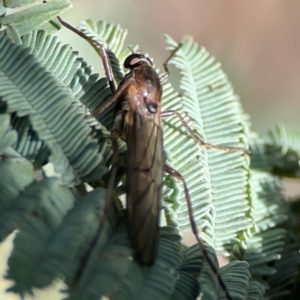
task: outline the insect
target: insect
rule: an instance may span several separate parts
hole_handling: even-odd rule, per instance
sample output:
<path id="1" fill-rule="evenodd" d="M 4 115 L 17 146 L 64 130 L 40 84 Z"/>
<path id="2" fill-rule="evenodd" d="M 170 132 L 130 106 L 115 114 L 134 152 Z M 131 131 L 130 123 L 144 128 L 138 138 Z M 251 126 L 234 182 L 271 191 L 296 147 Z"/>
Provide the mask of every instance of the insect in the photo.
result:
<path id="1" fill-rule="evenodd" d="M 151 61 L 143 55 L 138 53 L 133 53 L 126 58 L 124 65 L 129 71 L 119 85 L 117 91 L 114 96 L 117 102 L 115 109 L 115 125 L 113 131 L 113 139 L 120 137 L 127 143 L 127 156 L 126 163 L 127 167 L 126 176 L 126 201 L 129 235 L 136 253 L 137 258 L 145 265 L 149 266 L 153 265 L 157 254 L 159 234 L 159 218 L 161 206 L 160 201 L 162 194 L 163 168 L 163 157 L 161 119 L 161 100 L 162 90 L 159 77 L 153 69 Z"/>
<path id="2" fill-rule="evenodd" d="M 89 41 L 95 47 L 99 49 L 108 81 L 112 91 L 112 95 L 105 105 L 94 111 L 92 115 L 95 116 L 100 113 L 111 103 L 116 101 L 114 117 L 115 121 L 112 134 L 113 162 L 108 187 L 108 194 L 106 204 L 106 210 L 109 205 L 114 182 L 117 170 L 118 154 L 117 138 L 121 138 L 127 143 L 126 200 L 129 235 L 137 258 L 142 265 L 150 266 L 154 264 L 157 254 L 159 234 L 159 222 L 161 205 L 163 176 L 165 171 L 180 180 L 183 184 L 187 203 L 189 216 L 192 229 L 200 248 L 213 271 L 218 278 L 220 284 L 228 299 L 231 298 L 221 277 L 209 257 L 199 236 L 197 227 L 194 220 L 191 202 L 186 182 L 179 172 L 164 164 L 162 127 L 161 118 L 175 114 L 189 133 L 196 142 L 205 147 L 225 151 L 243 151 L 249 153 L 245 148 L 230 148 L 212 145 L 201 140 L 193 131 L 178 112 L 174 111 L 161 112 L 162 83 L 168 78 L 169 72 L 167 64 L 180 48 L 181 44 L 176 48 L 164 64 L 165 74 L 159 77 L 153 67 L 151 60 L 142 54 L 134 52 L 127 57 L 124 63 L 124 67 L 129 70 L 116 90 L 114 85 L 113 76 L 109 60 L 104 48 L 101 44 L 95 43 L 79 31 L 59 18 L 62 24 Z"/>

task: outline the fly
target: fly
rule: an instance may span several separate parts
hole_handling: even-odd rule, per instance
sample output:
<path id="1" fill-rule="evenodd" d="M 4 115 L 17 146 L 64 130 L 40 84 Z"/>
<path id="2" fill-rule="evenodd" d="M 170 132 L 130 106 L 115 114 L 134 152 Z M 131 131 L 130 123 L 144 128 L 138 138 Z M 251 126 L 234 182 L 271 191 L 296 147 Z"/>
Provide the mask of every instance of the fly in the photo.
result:
<path id="1" fill-rule="evenodd" d="M 164 64 L 165 74 L 159 77 L 152 65 L 152 61 L 141 53 L 132 53 L 125 60 L 124 67 L 129 70 L 120 83 L 116 90 L 109 59 L 102 44 L 96 43 L 79 31 L 59 18 L 62 24 L 90 42 L 97 49 L 101 56 L 108 81 L 112 91 L 112 95 L 105 104 L 96 109 L 92 115 L 96 116 L 107 108 L 111 103 L 116 101 L 114 116 L 115 120 L 112 134 L 113 162 L 108 187 L 108 193 L 104 211 L 108 209 L 117 171 L 118 153 L 117 138 L 121 138 L 127 143 L 126 166 L 126 200 L 129 235 L 137 259 L 142 265 L 150 266 L 154 264 L 157 254 L 159 235 L 159 225 L 162 195 L 162 187 L 164 171 L 175 177 L 183 183 L 190 221 L 192 230 L 198 243 L 199 247 L 217 278 L 228 299 L 232 299 L 217 269 L 210 259 L 198 232 L 193 216 L 192 207 L 187 185 L 183 177 L 179 172 L 164 164 L 163 150 L 162 117 L 176 115 L 194 140 L 202 146 L 223 151 L 242 151 L 250 154 L 249 150 L 242 148 L 233 148 L 212 145 L 201 140 L 188 125 L 181 114 L 175 111 L 161 111 L 162 84 L 168 77 L 169 73 L 167 63 L 181 47 L 181 44 L 175 49 Z"/>
<path id="2" fill-rule="evenodd" d="M 142 54 L 134 53 L 127 57 L 124 63 L 124 67 L 130 70 L 119 84 L 116 94 L 115 121 L 113 132 L 113 137 L 119 137 L 123 138 L 127 145 L 126 164 L 127 168 L 126 175 L 126 201 L 129 235 L 132 245 L 136 252 L 136 257 L 143 265 L 150 266 L 154 263 L 157 255 L 159 232 L 159 224 L 161 205 L 163 174 L 163 156 L 161 116 L 161 103 L 162 89 L 159 78 L 152 66 L 152 62 Z"/>

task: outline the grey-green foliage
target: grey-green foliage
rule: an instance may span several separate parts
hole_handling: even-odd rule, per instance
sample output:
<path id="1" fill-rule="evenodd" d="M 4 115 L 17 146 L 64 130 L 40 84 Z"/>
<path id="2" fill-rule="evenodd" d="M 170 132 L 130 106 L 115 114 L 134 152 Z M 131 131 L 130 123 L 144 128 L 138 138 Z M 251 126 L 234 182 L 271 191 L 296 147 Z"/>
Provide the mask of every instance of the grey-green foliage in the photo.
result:
<path id="1" fill-rule="evenodd" d="M 205 229 L 204 240 L 209 244 L 214 247 L 218 254 L 227 255 L 227 247 L 238 242 L 238 236 L 242 235 L 244 231 L 252 227 L 249 201 L 250 197 L 248 188 L 249 166 L 249 158 L 243 151 L 226 153 L 212 149 L 207 150 L 194 142 L 187 133 L 182 133 L 182 125 L 177 116 L 164 120 L 164 145 L 168 158 L 167 162 L 180 172 L 189 184 L 190 195 L 193 202 L 194 214 L 199 226 Z M 183 45 L 177 53 L 173 61 L 181 73 L 180 87 L 183 93 L 181 97 L 172 90 L 169 84 L 164 86 L 163 109 L 168 110 L 172 109 L 187 114 L 188 123 L 203 140 L 216 145 L 223 145 L 248 148 L 246 125 L 243 121 L 241 108 L 232 87 L 220 66 L 215 60 L 204 48 L 200 48 L 189 36 L 182 40 Z M 176 200 L 179 202 L 178 217 L 179 226 L 183 229 L 189 229 L 189 221 L 184 193 L 181 188 Z M 166 39 L 171 51 L 177 46 L 176 42 L 167 36 Z"/>
<path id="2" fill-rule="evenodd" d="M 109 131 L 113 125 L 113 105 L 94 119 L 86 117 L 111 94 L 106 79 L 92 73 L 92 68 L 67 45 L 63 45 L 52 33 L 58 26 L 55 16 L 61 14 L 69 5 L 68 1 L 57 0 L 27 8 L 10 16 L 4 16 L 8 8 L 27 5 L 35 1 L 1 1 L 1 25 L 7 26 L 0 34 L 0 180 L 0 236 L 2 240 L 15 230 L 19 229 L 9 261 L 8 278 L 15 281 L 10 290 L 20 294 L 33 293 L 33 289 L 46 287 L 58 278 L 62 278 L 68 287 L 61 297 L 71 299 L 98 299 L 102 294 L 112 299 L 197 299 L 226 299 L 215 275 L 196 245 L 188 248 L 181 244 L 179 232 L 190 228 L 185 197 L 181 183 L 167 175 L 164 181 L 164 204 L 167 226 L 161 228 L 158 256 L 153 268 L 142 267 L 132 259 L 133 253 L 127 234 L 125 217 L 119 201 L 115 199 L 103 220 L 108 172 L 112 154 Z M 212 262 L 216 265 L 215 252 L 230 258 L 233 262 L 219 270 L 232 299 L 262 299 L 266 287 L 270 299 L 289 294 L 298 269 L 297 245 L 289 219 L 289 211 L 280 192 L 277 161 L 281 161 L 281 175 L 297 176 L 294 161 L 299 160 L 298 131 L 281 126 L 264 141 L 250 131 L 248 118 L 244 113 L 238 98 L 220 65 L 204 48 L 200 48 L 189 36 L 181 40 L 182 46 L 171 62 L 181 71 L 180 94 L 176 92 L 170 83 L 163 84 L 163 110 L 175 110 L 184 115 L 188 125 L 204 140 L 213 144 L 252 148 L 251 169 L 249 156 L 242 151 L 225 153 L 214 149 L 208 149 L 196 143 L 186 131 L 176 116 L 166 118 L 163 123 L 165 152 L 168 164 L 180 171 L 187 182 L 194 212 L 194 217 Z M 125 43 L 127 31 L 110 23 L 86 21 L 82 25 L 82 30 L 93 39 L 109 47 L 109 55 L 117 83 L 124 74 L 121 63 L 130 52 Z M 56 177 L 49 177 L 44 167 L 52 163 Z M 176 49 L 177 43 L 166 35 L 169 50 Z M 293 173 L 286 167 L 293 157 Z M 94 187 L 93 192 L 86 189 L 87 182 Z M 121 167 L 117 178 L 123 178 Z"/>

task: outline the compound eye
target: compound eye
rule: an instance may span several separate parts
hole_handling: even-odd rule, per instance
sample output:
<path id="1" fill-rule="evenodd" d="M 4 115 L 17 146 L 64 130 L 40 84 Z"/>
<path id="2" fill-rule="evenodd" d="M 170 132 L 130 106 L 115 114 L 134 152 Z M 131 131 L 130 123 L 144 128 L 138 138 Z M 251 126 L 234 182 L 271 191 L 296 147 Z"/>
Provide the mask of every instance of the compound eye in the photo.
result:
<path id="1" fill-rule="evenodd" d="M 146 106 L 149 112 L 149 113 L 154 114 L 158 113 L 157 112 L 157 103 L 153 101 L 150 101 L 146 103 Z"/>
<path id="2" fill-rule="evenodd" d="M 126 58 L 126 59 L 124 63 L 124 67 L 128 69 L 132 69 L 136 67 L 145 63 L 151 67 L 152 67 L 152 63 L 150 59 L 146 57 L 142 54 L 138 53 L 134 53 L 130 55 Z"/>
<path id="3" fill-rule="evenodd" d="M 133 57 L 135 58 L 132 58 L 130 62 L 129 61 L 130 66 L 133 66 L 140 63 L 141 62 L 141 58 L 137 57 Z"/>
<path id="4" fill-rule="evenodd" d="M 135 53 L 130 55 L 126 58 L 126 59 L 124 63 L 124 67 L 128 69 L 131 69 L 135 67 L 140 64 L 141 64 L 142 58 L 141 59 L 141 54 Z"/>

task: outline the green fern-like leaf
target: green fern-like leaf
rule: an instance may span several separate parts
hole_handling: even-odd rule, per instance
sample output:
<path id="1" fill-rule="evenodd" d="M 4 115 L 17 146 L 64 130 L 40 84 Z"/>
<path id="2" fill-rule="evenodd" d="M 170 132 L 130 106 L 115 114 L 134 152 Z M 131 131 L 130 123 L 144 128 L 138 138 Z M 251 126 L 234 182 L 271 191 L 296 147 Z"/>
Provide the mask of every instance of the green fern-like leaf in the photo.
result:
<path id="1" fill-rule="evenodd" d="M 14 128 L 19 130 L 26 134 L 31 130 L 34 130 L 39 140 L 43 142 L 51 154 L 48 159 L 53 162 L 57 173 L 62 174 L 62 179 L 65 183 L 78 182 L 79 177 L 91 176 L 94 171 L 99 178 L 103 173 L 105 169 L 104 165 L 100 164 L 102 158 L 98 151 L 97 142 L 90 137 L 90 130 L 88 125 L 84 120 L 84 115 L 77 110 L 75 105 L 70 101 L 73 97 L 69 89 L 66 88 L 46 71 L 25 48 L 14 44 L 2 34 L 1 41 L 1 58 L 0 70 L 1 68 L 2 93 L 4 102 L 7 106 L 7 112 L 14 112 L 17 119 L 28 115 L 30 127 L 28 123 L 25 125 L 19 122 L 20 126 L 18 128 L 16 118 L 14 124 Z M 34 75 L 39 73 L 41 74 L 38 78 Z M 18 69 L 18 77 L 14 70 Z M 36 140 L 33 141 L 36 147 Z M 25 155 L 29 153 L 21 153 Z"/>
<path id="2" fill-rule="evenodd" d="M 252 226 L 250 215 L 248 180 L 249 173 L 248 168 L 249 160 L 245 152 L 225 153 L 215 150 L 208 150 L 196 144 L 184 130 L 177 117 L 164 120 L 164 144 L 169 164 L 181 173 L 189 184 L 189 190 L 193 205 L 194 215 L 199 227 L 203 230 L 202 234 L 205 241 L 214 247 L 219 254 L 226 255 L 226 244 L 238 242 L 237 236 Z M 181 73 L 181 88 L 183 92 L 181 97 L 169 88 L 165 86 L 163 100 L 163 110 L 174 110 L 186 114 L 189 126 L 205 141 L 217 145 L 247 147 L 247 140 L 245 126 L 242 117 L 242 112 L 232 88 L 220 67 L 205 49 L 201 48 L 190 38 L 185 38 L 181 41 L 183 45 L 172 60 Z M 190 228 L 185 197 L 182 188 L 176 200 L 181 204 L 178 213 L 179 226 L 183 229 Z M 176 42 L 169 37 L 165 37 L 171 50 L 177 47 Z"/>
<path id="3" fill-rule="evenodd" d="M 0 155 L 3 154 L 8 147 L 12 147 L 16 143 L 17 137 L 17 136 L 16 132 L 11 129 L 10 126 L 10 119 L 9 115 L 5 114 L 1 115 L 0 116 Z"/>
<path id="4" fill-rule="evenodd" d="M 282 124 L 275 127 L 275 129 L 270 131 L 268 138 L 266 142 L 266 151 L 268 155 L 269 162 L 271 166 L 272 170 L 276 175 L 290 177 L 295 178 L 299 178 L 300 176 L 299 160 L 300 156 L 300 144 L 299 140 L 300 130 L 299 128 L 293 128 L 285 126 Z"/>
<path id="5" fill-rule="evenodd" d="M 66 0 L 56 0 L 30 8 L 25 6 L 35 1 L 21 0 L 0 3 L 1 13 L 0 24 L 8 26 L 0 36 L 0 122 L 1 126 L 0 197 L 0 236 L 1 240 L 18 228 L 9 264 L 8 278 L 13 280 L 11 291 L 24 295 L 49 285 L 59 277 L 68 285 L 62 297 L 70 299 L 98 299 L 103 296 L 115 299 L 226 299 L 215 274 L 204 258 L 197 245 L 187 248 L 181 244 L 178 229 L 185 230 L 190 228 L 185 199 L 181 183 L 169 176 L 165 177 L 164 204 L 168 226 L 161 228 L 158 256 L 153 267 L 146 268 L 137 263 L 127 234 L 127 225 L 122 207 L 116 198 L 105 211 L 106 185 L 111 157 L 110 132 L 113 126 L 113 105 L 94 119 L 86 116 L 111 95 L 105 76 L 99 78 L 78 54 L 49 34 L 61 27 L 52 19 L 70 6 Z M 270 298 L 289 294 L 291 285 L 297 272 L 297 243 L 288 232 L 292 227 L 288 219 L 288 210 L 282 202 L 279 179 L 275 176 L 277 159 L 286 161 L 286 154 L 292 151 L 297 159 L 298 131 L 280 127 L 265 142 L 250 132 L 248 118 L 243 112 L 241 105 L 220 65 L 205 49 L 201 48 L 190 38 L 184 38 L 180 49 L 171 61 L 181 72 L 180 94 L 176 92 L 170 83 L 163 84 L 163 110 L 176 110 L 185 116 L 187 123 L 203 140 L 212 144 L 248 148 L 250 136 L 252 155 L 250 172 L 249 157 L 244 152 L 226 153 L 200 146 L 189 136 L 176 116 L 164 119 L 164 147 L 168 163 L 182 173 L 188 185 L 194 211 L 194 217 L 212 262 L 217 267 L 215 252 L 236 258 L 228 265 L 219 270 L 232 299 L 262 299 L 265 287 Z M 116 82 L 124 77 L 122 62 L 130 52 L 125 43 L 127 31 L 118 26 L 103 21 L 96 23 L 89 20 L 81 24 L 81 29 L 94 40 L 107 46 Z M 10 16 L 3 16 L 7 10 L 18 6 L 26 8 Z M 50 163 L 54 166 L 56 179 L 44 172 Z M 173 50 L 178 44 L 167 36 L 168 49 Z M 122 182 L 124 176 L 122 166 L 117 177 Z M 237 261 L 237 257 L 248 262 Z M 90 183 L 95 190 L 90 191 Z"/>
<path id="6" fill-rule="evenodd" d="M 11 38 L 16 41 L 20 43 L 20 37 L 38 28 L 46 30 L 53 33 L 60 27 L 57 21 L 51 21 L 58 15 L 67 10 L 71 5 L 69 1 L 65 0 L 53 0 L 48 2 L 33 6 L 15 13 L 9 15 L 3 16 L 0 20 L 1 25 L 5 25 L 8 27 L 6 31 Z M 29 4 L 28 1 L 5 1 L 5 7 L 10 7 L 12 8 L 25 6 Z"/>

